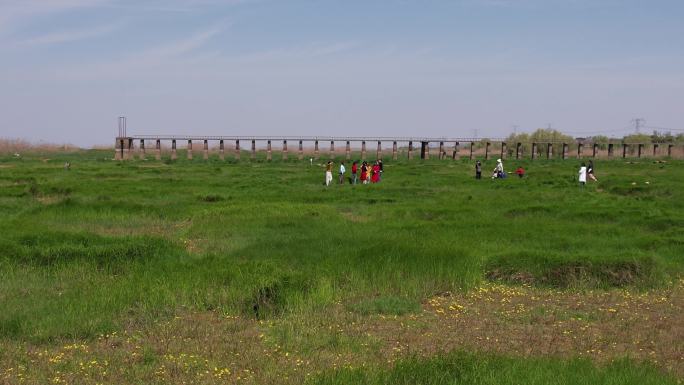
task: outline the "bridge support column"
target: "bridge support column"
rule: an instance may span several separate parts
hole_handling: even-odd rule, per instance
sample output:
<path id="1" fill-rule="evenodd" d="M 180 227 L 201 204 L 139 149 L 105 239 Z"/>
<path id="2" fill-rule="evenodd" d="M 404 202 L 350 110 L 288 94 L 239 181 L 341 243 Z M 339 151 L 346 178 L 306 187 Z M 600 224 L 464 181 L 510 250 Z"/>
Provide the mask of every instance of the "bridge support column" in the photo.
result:
<path id="1" fill-rule="evenodd" d="M 628 150 L 628 145 L 627 143 L 623 143 L 623 147 L 622 156 L 623 158 L 627 158 L 626 157 Z"/>
<path id="2" fill-rule="evenodd" d="M 397 142 L 395 141 L 393 141 L 392 158 L 393 160 L 397 160 L 398 158 L 397 146 Z"/>
<path id="3" fill-rule="evenodd" d="M 156 140 L 155 149 L 155 156 L 156 160 L 161 160 L 161 143 L 159 139 Z"/>
<path id="4" fill-rule="evenodd" d="M 366 141 L 362 141 L 361 155 L 361 159 L 362 161 L 366 160 Z"/>
<path id="5" fill-rule="evenodd" d="M 303 160 L 304 156 L 303 151 L 303 141 L 301 140 L 299 140 L 298 146 L 298 156 L 299 160 Z"/>
<path id="6" fill-rule="evenodd" d="M 335 157 L 335 144 L 334 140 L 331 140 L 330 145 L 330 159 L 334 159 Z"/>
<path id="7" fill-rule="evenodd" d="M 507 146 L 506 142 L 501 142 L 501 146 L 500 159 L 506 159 L 507 155 Z"/>
<path id="8" fill-rule="evenodd" d="M 408 160 L 411 160 L 413 156 L 413 142 L 411 141 L 409 141 L 408 146 L 408 151 L 407 156 Z"/>
<path id="9" fill-rule="evenodd" d="M 534 160 L 537 158 L 537 143 L 535 142 L 532 143 L 532 148 L 531 159 Z"/>
<path id="10" fill-rule="evenodd" d="M 580 159 L 583 157 L 583 143 L 578 143 L 577 158 Z"/>
<path id="11" fill-rule="evenodd" d="M 192 140 L 188 140 L 187 151 L 187 158 L 188 160 L 192 160 L 193 159 L 192 146 Z"/>
<path id="12" fill-rule="evenodd" d="M 236 160 L 240 160 L 241 151 L 240 146 L 240 142 L 241 141 L 237 140 L 235 142 L 235 158 Z"/>
<path id="13" fill-rule="evenodd" d="M 204 140 L 203 145 L 203 158 L 204 160 L 208 160 L 209 156 L 209 151 L 208 140 Z"/>
<path id="14" fill-rule="evenodd" d="M 256 160 L 256 141 L 253 139 L 251 142 L 251 160 Z"/>
<path id="15" fill-rule="evenodd" d="M 472 160 L 474 155 L 474 142 L 471 141 L 470 144 L 470 150 L 469 159 Z"/>
<path id="16" fill-rule="evenodd" d="M 597 143 L 593 143 L 592 148 L 592 158 L 596 158 L 598 153 L 598 145 Z"/>
<path id="17" fill-rule="evenodd" d="M 225 153 L 224 140 L 220 140 L 219 145 L 219 159 L 223 161 L 224 159 L 225 161 Z"/>
<path id="18" fill-rule="evenodd" d="M 668 144 L 667 152 L 667 156 L 670 157 L 672 157 L 672 149 L 674 145 L 672 144 Z"/>
<path id="19" fill-rule="evenodd" d="M 488 160 L 489 158 L 490 142 L 486 142 L 485 145 L 485 160 Z"/>
<path id="20" fill-rule="evenodd" d="M 459 142 L 454 142 L 454 146 L 452 154 L 452 159 L 454 160 L 458 160 L 459 158 Z"/>
<path id="21" fill-rule="evenodd" d="M 441 141 L 439 143 L 439 152 L 438 159 L 443 160 L 441 159 L 445 159 L 446 155 L 446 154 L 444 150 L 444 143 L 445 142 Z"/>
<path id="22" fill-rule="evenodd" d="M 346 141 L 345 152 L 346 156 L 346 160 L 350 160 L 351 158 L 351 148 L 350 141 Z"/>
<path id="23" fill-rule="evenodd" d="M 522 147 L 522 143 L 518 142 L 517 144 L 516 142 L 516 159 L 519 159 L 521 155 Z"/>
<path id="24" fill-rule="evenodd" d="M 659 144 L 655 143 L 653 145 L 653 157 L 656 157 L 658 154 Z"/>
<path id="25" fill-rule="evenodd" d="M 115 154 L 114 159 L 117 160 L 123 160 L 123 154 L 124 140 L 120 138 L 116 138 L 115 143 Z"/>
<path id="26" fill-rule="evenodd" d="M 267 161 L 271 161 L 272 159 L 272 145 L 271 140 L 268 140 L 267 143 Z"/>
<path id="27" fill-rule="evenodd" d="M 139 156 L 140 160 L 146 160 L 146 156 L 145 145 L 144 139 L 140 139 Z"/>
<path id="28" fill-rule="evenodd" d="M 283 140 L 282 155 L 282 159 L 284 160 L 288 160 L 288 145 L 287 140 Z"/>
<path id="29" fill-rule="evenodd" d="M 319 142 L 317 139 L 315 142 L 314 157 L 314 159 L 317 160 L 319 159 Z"/>
<path id="30" fill-rule="evenodd" d="M 177 158 L 177 143 L 175 139 L 172 140 L 171 156 L 171 160 L 176 160 Z"/>
<path id="31" fill-rule="evenodd" d="M 608 157 L 611 158 L 614 156 L 614 147 L 613 143 L 609 143 L 608 146 Z"/>
<path id="32" fill-rule="evenodd" d="M 376 158 L 377 160 L 381 160 L 382 158 L 382 148 L 381 141 L 378 141 L 377 144 Z"/>
<path id="33" fill-rule="evenodd" d="M 642 152 L 644 145 L 640 143 L 639 142 L 637 149 L 638 147 L 637 152 L 638 150 L 637 155 L 638 156 L 636 157 L 641 158 L 642 154 Z"/>
<path id="34" fill-rule="evenodd" d="M 569 147 L 567 143 L 563 143 L 562 146 L 562 159 L 565 160 L 569 157 L 568 156 Z"/>
<path id="35" fill-rule="evenodd" d="M 425 159 L 423 160 L 429 159 L 429 142 L 423 141 L 421 143 L 421 159 Z"/>
<path id="36" fill-rule="evenodd" d="M 547 159 L 552 159 L 553 157 L 553 144 L 549 142 L 548 144 L 547 142 Z"/>

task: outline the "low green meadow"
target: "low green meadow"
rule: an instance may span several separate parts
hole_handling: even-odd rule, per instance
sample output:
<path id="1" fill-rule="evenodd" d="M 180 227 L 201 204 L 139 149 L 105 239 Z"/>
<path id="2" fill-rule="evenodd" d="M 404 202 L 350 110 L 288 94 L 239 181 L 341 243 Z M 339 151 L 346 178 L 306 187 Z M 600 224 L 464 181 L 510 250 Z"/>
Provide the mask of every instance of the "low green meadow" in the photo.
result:
<path id="1" fill-rule="evenodd" d="M 684 162 L 679 160 L 597 160 L 595 169 L 599 182 L 580 187 L 575 179 L 580 160 L 509 160 L 504 163 L 509 171 L 520 164 L 528 170 L 524 179 L 490 180 L 487 171 L 494 168 L 494 161 L 485 161 L 483 180 L 475 180 L 472 160 L 386 161 L 382 182 L 376 185 L 324 185 L 323 161 L 284 161 L 246 160 L 111 161 L 112 152 L 91 150 L 70 154 L 50 153 L 0 157 L 0 340 L 5 345 L 28 344 L 48 345 L 66 340 L 87 340 L 129 325 L 148 326 L 182 312 L 209 312 L 264 321 L 322 316 L 331 305 L 340 305 L 361 315 L 375 314 L 398 315 L 420 312 L 421 302 L 440 293 L 470 290 L 486 281 L 559 290 L 647 290 L 672 285 L 684 272 Z M 625 363 L 632 371 L 613 368 L 574 370 L 592 364 L 500 358 L 502 363 L 488 356 L 481 359 L 464 353 L 423 361 L 417 359 L 393 368 L 323 374 L 313 384 L 364 383 L 370 384 L 401 383 L 449 384 L 470 383 L 544 383 L 562 366 L 570 378 L 556 383 L 642 383 L 641 378 L 661 379 L 659 372 Z M 531 377 L 512 382 L 498 377 L 478 377 L 493 369 L 512 370 Z M 450 383 L 448 373 L 461 367 L 470 377 Z M 402 382 L 392 378 L 407 371 L 426 375 Z M 610 381 L 613 371 L 631 377 Z M 69 171 L 62 167 L 67 159 L 72 165 Z"/>

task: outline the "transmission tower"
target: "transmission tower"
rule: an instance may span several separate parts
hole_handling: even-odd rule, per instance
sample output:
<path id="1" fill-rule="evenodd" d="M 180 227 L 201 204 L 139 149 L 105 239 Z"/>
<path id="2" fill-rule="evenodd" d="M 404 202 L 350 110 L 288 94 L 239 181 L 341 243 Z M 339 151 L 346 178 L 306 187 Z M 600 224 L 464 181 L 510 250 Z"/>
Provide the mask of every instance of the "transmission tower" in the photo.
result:
<path id="1" fill-rule="evenodd" d="M 634 124 L 635 129 L 635 133 L 638 134 L 640 133 L 640 128 L 645 125 L 646 121 L 644 118 L 636 118 L 632 120 L 631 123 Z"/>

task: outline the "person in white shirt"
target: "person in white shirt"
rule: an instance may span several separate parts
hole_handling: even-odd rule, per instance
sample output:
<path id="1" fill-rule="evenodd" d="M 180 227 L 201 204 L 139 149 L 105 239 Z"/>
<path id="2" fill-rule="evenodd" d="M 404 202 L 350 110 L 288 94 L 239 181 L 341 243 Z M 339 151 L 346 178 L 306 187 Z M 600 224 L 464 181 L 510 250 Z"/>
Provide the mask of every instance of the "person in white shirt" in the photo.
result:
<path id="1" fill-rule="evenodd" d="M 584 186 L 586 184 L 587 172 L 587 168 L 585 164 L 586 163 L 582 163 L 580 168 L 579 171 L 579 182 L 581 186 Z"/>
<path id="2" fill-rule="evenodd" d="M 504 171 L 503 164 L 501 159 L 497 159 L 497 164 L 494 170 L 492 177 L 492 179 L 499 178 L 503 178 L 504 176 Z"/>
<path id="3" fill-rule="evenodd" d="M 339 184 L 343 184 L 344 182 L 344 175 L 346 171 L 343 160 L 340 165 L 339 172 Z"/>

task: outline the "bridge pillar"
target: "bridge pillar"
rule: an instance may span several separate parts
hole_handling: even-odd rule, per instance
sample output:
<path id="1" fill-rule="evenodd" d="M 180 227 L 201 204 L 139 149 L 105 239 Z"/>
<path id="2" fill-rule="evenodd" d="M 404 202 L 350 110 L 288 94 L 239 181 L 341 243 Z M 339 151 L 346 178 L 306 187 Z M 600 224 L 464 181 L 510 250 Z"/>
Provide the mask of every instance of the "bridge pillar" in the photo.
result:
<path id="1" fill-rule="evenodd" d="M 304 155 L 303 152 L 303 141 L 301 140 L 299 140 L 298 146 L 298 156 L 299 160 L 303 160 Z"/>
<path id="2" fill-rule="evenodd" d="M 579 159 L 583 157 L 583 143 L 578 143 L 577 158 Z"/>
<path id="3" fill-rule="evenodd" d="M 398 158 L 397 145 L 397 141 L 393 141 L 392 159 L 395 160 L 399 159 Z"/>
<path id="4" fill-rule="evenodd" d="M 251 160 L 256 160 L 256 142 L 253 138 L 251 141 Z"/>
<path id="5" fill-rule="evenodd" d="M 637 149 L 638 153 L 638 158 L 641 158 L 642 154 L 642 152 L 644 145 L 641 143 L 639 143 L 638 146 L 638 151 Z"/>
<path id="6" fill-rule="evenodd" d="M 193 155 L 192 150 L 193 152 L 192 145 L 192 140 L 188 140 L 187 151 L 187 159 L 191 160 L 193 159 Z"/>
<path id="7" fill-rule="evenodd" d="M 235 143 L 235 158 L 236 160 L 240 160 L 241 151 L 240 146 L 240 140 L 236 140 Z"/>
<path id="8" fill-rule="evenodd" d="M 362 141 L 361 156 L 361 161 L 366 160 L 366 140 Z"/>
<path id="9" fill-rule="evenodd" d="M 381 160 L 382 158 L 382 148 L 381 141 L 378 141 L 377 144 L 376 158 L 377 160 Z"/>
<path id="10" fill-rule="evenodd" d="M 120 138 L 116 138 L 115 143 L 115 155 L 114 159 L 117 160 L 123 160 L 123 154 L 124 140 Z"/>
<path id="11" fill-rule="evenodd" d="M 267 143 L 267 161 L 271 161 L 272 159 L 272 147 L 271 140 L 268 140 Z"/>
<path id="12" fill-rule="evenodd" d="M 408 155 L 407 153 L 408 160 L 411 160 L 413 156 L 413 142 L 411 141 L 409 141 L 408 146 Z"/>
<path id="13" fill-rule="evenodd" d="M 429 142 L 423 141 L 421 141 L 421 159 L 429 159 Z"/>
<path id="14" fill-rule="evenodd" d="M 319 158 L 319 141 L 317 140 L 315 140 L 314 158 L 316 160 L 320 159 Z"/>
<path id="15" fill-rule="evenodd" d="M 439 152 L 438 159 L 441 159 L 439 160 L 445 159 L 445 156 L 446 154 L 444 150 L 444 143 L 445 142 L 441 141 L 439 143 Z"/>
<path id="16" fill-rule="evenodd" d="M 521 155 L 522 148 L 522 144 L 521 142 L 517 142 L 516 145 L 516 159 L 519 159 Z"/>
<path id="17" fill-rule="evenodd" d="M 593 143 L 592 148 L 592 158 L 596 158 L 598 153 L 598 143 Z"/>
<path id="18" fill-rule="evenodd" d="M 288 145 L 287 140 L 283 140 L 282 154 L 282 158 L 283 160 L 287 160 L 288 158 Z"/>
<path id="19" fill-rule="evenodd" d="M 209 151 L 208 140 L 204 140 L 203 143 L 203 158 L 204 160 L 208 160 L 209 156 Z"/>
<path id="20" fill-rule="evenodd" d="M 563 143 L 562 146 L 562 159 L 565 160 L 568 158 L 569 146 L 567 143 Z"/>
<path id="21" fill-rule="evenodd" d="M 161 160 L 161 143 L 159 139 L 156 140 L 155 149 L 155 156 L 156 160 Z"/>
<path id="22" fill-rule="evenodd" d="M 628 145 L 627 143 L 623 143 L 623 147 L 622 156 L 624 158 L 626 158 L 627 153 L 628 149 Z"/>
<path id="23" fill-rule="evenodd" d="M 330 145 L 330 155 L 329 155 L 331 159 L 334 159 L 335 155 L 335 144 L 334 140 L 331 140 Z"/>
<path id="24" fill-rule="evenodd" d="M 144 160 L 146 159 L 145 144 L 144 139 L 140 139 L 139 156 L 140 160 Z"/>
<path id="25" fill-rule="evenodd" d="M 552 159 L 553 157 L 553 144 L 549 142 L 548 144 L 547 142 L 547 159 Z"/>
<path id="26" fill-rule="evenodd" d="M 614 156 L 614 147 L 613 143 L 609 143 L 608 146 L 608 157 L 611 158 Z"/>
<path id="27" fill-rule="evenodd" d="M 659 154 L 658 153 L 659 144 L 655 143 L 653 145 L 653 157 L 655 157 Z"/>
<path id="28" fill-rule="evenodd" d="M 667 152 L 667 156 L 670 157 L 672 157 L 672 149 L 674 145 L 672 144 L 668 144 Z"/>
<path id="29" fill-rule="evenodd" d="M 345 152 L 347 161 L 351 159 L 351 148 L 350 141 L 346 141 Z"/>
<path id="30" fill-rule="evenodd" d="M 171 160 L 176 160 L 177 158 L 177 144 L 175 139 L 172 140 L 171 156 Z"/>
<path id="31" fill-rule="evenodd" d="M 489 158 L 490 142 L 486 142 L 485 145 L 485 160 L 488 160 Z"/>
<path id="32" fill-rule="evenodd" d="M 500 159 L 506 159 L 507 153 L 507 146 L 506 142 L 501 142 L 501 148 Z"/>
<path id="33" fill-rule="evenodd" d="M 459 142 L 454 142 L 454 146 L 452 154 L 452 159 L 457 160 L 459 159 Z"/>
<path id="34" fill-rule="evenodd" d="M 537 143 L 535 142 L 532 143 L 532 148 L 531 159 L 534 160 L 537 158 Z"/>
<path id="35" fill-rule="evenodd" d="M 470 150 L 469 159 L 471 160 L 473 159 L 474 151 L 474 142 L 471 141 L 470 144 Z"/>
<path id="36" fill-rule="evenodd" d="M 225 153 L 224 140 L 220 140 L 219 145 L 219 156 L 220 160 L 225 160 Z"/>

